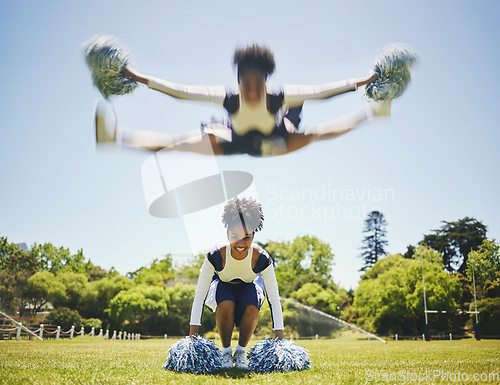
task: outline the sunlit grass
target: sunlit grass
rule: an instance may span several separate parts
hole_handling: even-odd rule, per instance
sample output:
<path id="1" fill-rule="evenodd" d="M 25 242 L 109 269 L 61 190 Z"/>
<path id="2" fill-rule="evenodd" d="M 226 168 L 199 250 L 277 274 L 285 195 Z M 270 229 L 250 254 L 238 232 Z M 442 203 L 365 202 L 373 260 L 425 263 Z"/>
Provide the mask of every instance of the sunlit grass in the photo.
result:
<path id="1" fill-rule="evenodd" d="M 109 341 L 84 339 L 83 341 L 78 338 L 71 341 L 0 341 L 0 384 L 180 384 L 243 384 L 247 383 L 262 384 L 327 384 L 370 383 L 407 383 L 485 383 L 471 381 L 473 374 L 500 373 L 500 341 L 490 340 L 430 341 L 403 341 L 383 343 L 378 341 L 354 340 L 296 340 L 310 351 L 312 366 L 310 370 L 302 372 L 263 374 L 249 373 L 236 370 L 223 371 L 210 375 L 194 375 L 169 372 L 162 369 L 169 347 L 178 340 Z M 469 381 L 459 381 L 465 373 L 469 376 Z M 498 383 L 497 378 L 488 383 Z M 420 375 L 421 381 L 415 377 Z"/>

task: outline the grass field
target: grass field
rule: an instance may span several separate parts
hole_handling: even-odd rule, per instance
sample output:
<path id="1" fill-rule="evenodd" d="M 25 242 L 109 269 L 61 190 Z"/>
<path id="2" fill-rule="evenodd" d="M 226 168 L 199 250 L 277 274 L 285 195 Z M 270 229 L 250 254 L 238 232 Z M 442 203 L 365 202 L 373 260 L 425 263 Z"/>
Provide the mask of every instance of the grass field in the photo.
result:
<path id="1" fill-rule="evenodd" d="M 260 374 L 231 370 L 223 371 L 210 375 L 197 375 L 176 373 L 163 370 L 162 366 L 166 359 L 168 348 L 178 340 L 110 341 L 83 339 L 51 341 L 0 341 L 0 384 L 19 384 L 213 384 L 339 384 L 386 383 L 499 383 L 500 365 L 500 340 L 423 341 L 403 341 L 383 343 L 378 341 L 354 340 L 306 340 L 296 341 L 310 351 L 312 367 L 309 371 L 286 373 Z M 250 342 L 251 347 L 258 340 Z M 477 373 L 477 381 L 472 377 Z M 489 375 L 496 372 L 496 376 Z"/>

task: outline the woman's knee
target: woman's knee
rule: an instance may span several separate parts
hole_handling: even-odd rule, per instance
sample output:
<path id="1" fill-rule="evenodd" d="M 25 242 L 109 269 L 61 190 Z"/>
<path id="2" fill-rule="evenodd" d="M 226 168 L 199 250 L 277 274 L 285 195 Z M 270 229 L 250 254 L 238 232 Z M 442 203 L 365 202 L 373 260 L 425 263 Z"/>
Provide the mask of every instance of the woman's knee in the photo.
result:
<path id="1" fill-rule="evenodd" d="M 259 312 L 259 311 L 258 307 L 252 304 L 248 304 L 245 309 L 244 314 L 249 316 L 253 318 L 256 317 L 258 318 Z"/>
<path id="2" fill-rule="evenodd" d="M 225 300 L 223 301 L 217 305 L 217 312 L 221 315 L 227 316 L 229 315 L 233 315 L 235 306 L 234 302 L 230 300 Z"/>

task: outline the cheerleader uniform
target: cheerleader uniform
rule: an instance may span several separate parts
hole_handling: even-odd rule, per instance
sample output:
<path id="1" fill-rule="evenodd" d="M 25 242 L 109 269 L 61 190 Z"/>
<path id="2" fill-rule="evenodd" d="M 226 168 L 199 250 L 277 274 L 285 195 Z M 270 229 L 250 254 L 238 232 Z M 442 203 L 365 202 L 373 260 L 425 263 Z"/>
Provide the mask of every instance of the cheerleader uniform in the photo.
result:
<path id="1" fill-rule="evenodd" d="M 148 77 L 148 87 L 158 91 L 180 99 L 195 100 L 215 103 L 224 107 L 228 114 L 229 119 L 215 120 L 208 123 L 202 123 L 203 133 L 212 134 L 220 138 L 219 144 L 225 155 L 244 153 L 255 156 L 264 156 L 271 155 L 273 146 L 286 146 L 287 137 L 292 133 L 297 133 L 302 106 L 305 100 L 329 98 L 344 93 L 357 90 L 356 79 L 311 86 L 284 85 L 282 91 L 271 93 L 266 91 L 264 96 L 256 106 L 247 104 L 239 93 L 226 91 L 225 86 L 192 86 L 180 85 L 152 77 Z"/>
<path id="2" fill-rule="evenodd" d="M 266 296 L 270 305 L 274 330 L 283 330 L 283 319 L 277 283 L 271 258 L 266 251 L 262 251 L 254 268 L 252 266 L 253 245 L 249 250 L 247 256 L 241 260 L 234 259 L 231 255 L 231 246 L 226 244 L 226 257 L 224 266 L 220 250 L 216 247 L 209 252 L 201 268 L 191 312 L 190 325 L 201 325 L 201 317 L 204 303 L 210 310 L 215 311 L 218 304 L 226 300 L 234 301 L 234 324 L 238 326 L 244 313 L 246 306 L 253 303 L 259 310 Z"/>

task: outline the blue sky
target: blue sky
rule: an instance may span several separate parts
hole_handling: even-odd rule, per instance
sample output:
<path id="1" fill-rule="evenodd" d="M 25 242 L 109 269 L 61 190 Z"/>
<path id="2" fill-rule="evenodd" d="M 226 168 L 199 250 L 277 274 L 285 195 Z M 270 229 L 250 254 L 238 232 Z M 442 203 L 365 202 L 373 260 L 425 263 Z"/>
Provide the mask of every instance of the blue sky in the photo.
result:
<path id="1" fill-rule="evenodd" d="M 333 271 L 335 281 L 347 288 L 357 286 L 361 261 L 359 256 L 364 218 L 371 209 L 379 209 L 387 217 L 389 252 L 405 252 L 407 244 L 415 244 L 444 220 L 453 221 L 470 215 L 488 225 L 488 238 L 500 238 L 499 128 L 498 117 L 500 78 L 498 74 L 500 31 L 498 24 L 499 4 L 495 1 L 430 1 L 408 2 L 380 1 L 241 2 L 227 1 L 201 2 L 189 1 L 109 2 L 3 1 L 0 6 L 0 34 L 2 85 L 0 92 L 0 236 L 7 236 L 10 242 L 46 243 L 67 247 L 74 253 L 81 248 L 94 263 L 126 273 L 172 252 L 180 262 L 224 239 L 224 231 L 219 223 L 220 206 L 191 218 L 162 219 L 149 216 L 140 169 L 151 154 L 114 148 L 96 152 L 92 123 L 95 106 L 100 96 L 92 84 L 81 53 L 83 43 L 98 32 L 115 36 L 130 49 L 135 67 L 143 73 L 184 84 L 236 84 L 230 58 L 236 46 L 254 42 L 266 43 L 274 51 L 278 70 L 269 83 L 315 84 L 367 75 L 376 56 L 389 43 L 402 42 L 414 47 L 421 59 L 413 74 L 413 82 L 405 94 L 393 103 L 393 118 L 369 124 L 335 140 L 315 144 L 293 154 L 275 158 L 257 159 L 243 155 L 216 159 L 216 168 L 251 172 L 255 180 L 249 192 L 262 202 L 267 221 L 255 240 L 287 241 L 299 235 L 314 235 L 331 245 L 336 261 Z M 223 113 L 217 106 L 175 100 L 143 87 L 113 101 L 121 123 L 127 127 L 174 133 L 199 128 L 200 122 Z M 363 107 L 362 90 L 327 101 L 306 103 L 303 113 L 303 124 L 324 122 Z M 172 168 L 183 169 L 181 158 L 169 155 Z M 215 219 L 216 225 L 200 227 L 201 222 Z"/>

